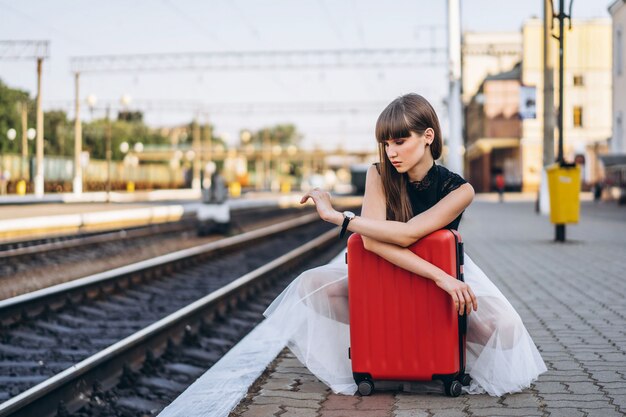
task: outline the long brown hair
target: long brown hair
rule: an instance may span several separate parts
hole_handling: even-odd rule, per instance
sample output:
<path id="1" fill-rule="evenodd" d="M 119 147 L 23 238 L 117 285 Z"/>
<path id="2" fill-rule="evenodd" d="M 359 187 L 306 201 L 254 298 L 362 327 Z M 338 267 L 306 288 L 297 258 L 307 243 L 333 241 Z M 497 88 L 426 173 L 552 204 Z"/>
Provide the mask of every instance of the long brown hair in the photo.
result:
<path id="1" fill-rule="evenodd" d="M 411 131 L 422 136 L 427 128 L 432 128 L 434 132 L 434 139 L 429 147 L 434 160 L 441 156 L 443 144 L 439 120 L 433 108 L 427 100 L 420 95 L 412 93 L 399 97 L 390 103 L 382 112 L 377 120 L 375 134 L 379 143 L 380 173 L 386 200 L 387 219 L 407 222 L 413 215 L 409 197 L 406 191 L 408 180 L 407 174 L 400 174 L 389 161 L 386 154 L 384 145 L 387 140 L 410 137 Z"/>

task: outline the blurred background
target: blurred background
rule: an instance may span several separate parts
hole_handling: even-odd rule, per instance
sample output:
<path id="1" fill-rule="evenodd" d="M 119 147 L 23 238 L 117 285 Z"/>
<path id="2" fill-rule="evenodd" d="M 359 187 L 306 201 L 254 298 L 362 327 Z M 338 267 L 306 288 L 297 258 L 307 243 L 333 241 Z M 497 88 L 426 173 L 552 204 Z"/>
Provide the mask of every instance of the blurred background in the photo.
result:
<path id="1" fill-rule="evenodd" d="M 399 1 L 195 1 L 119 1 L 97 2 L 0 0 L 0 136 L 1 192 L 12 194 L 122 190 L 206 187 L 214 173 L 221 174 L 234 197 L 248 190 L 292 191 L 318 186 L 341 193 L 362 192 L 364 167 L 378 159 L 374 128 L 377 116 L 394 97 L 410 92 L 420 93 L 432 103 L 441 119 L 446 145 L 442 162 L 465 176 L 479 192 L 496 191 L 499 174 L 507 191 L 538 191 L 542 169 L 555 155 L 545 155 L 546 127 L 555 135 L 558 106 L 558 43 L 551 35 L 558 34 L 558 19 L 549 19 L 551 54 L 544 60 L 544 16 L 547 6 L 559 14 L 558 4 L 537 0 L 530 2 L 467 0 L 454 6 L 455 2 Z M 612 78 L 623 77 L 623 28 L 626 24 L 623 2 L 577 0 L 566 10 L 573 18 L 566 21 L 563 118 L 564 159 L 580 163 L 583 190 L 599 185 L 615 185 L 619 199 L 624 175 L 623 97 L 625 84 Z M 548 98 L 556 104 L 544 122 L 544 77 L 547 66 L 552 79 Z M 38 121 L 38 96 L 42 110 Z"/>

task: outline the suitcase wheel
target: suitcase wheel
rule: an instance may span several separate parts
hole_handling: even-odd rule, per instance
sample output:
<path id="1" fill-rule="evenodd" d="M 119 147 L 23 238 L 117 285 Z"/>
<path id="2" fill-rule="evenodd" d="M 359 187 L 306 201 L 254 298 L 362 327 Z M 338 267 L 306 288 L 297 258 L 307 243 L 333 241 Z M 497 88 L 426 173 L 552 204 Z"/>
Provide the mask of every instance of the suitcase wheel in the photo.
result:
<path id="1" fill-rule="evenodd" d="M 458 381 L 455 380 L 450 383 L 445 385 L 445 391 L 447 395 L 453 397 L 457 397 L 461 394 L 462 390 L 462 384 Z"/>
<path id="2" fill-rule="evenodd" d="M 471 376 L 468 374 L 463 374 L 459 380 L 460 383 L 464 386 L 469 386 L 472 380 Z"/>
<path id="3" fill-rule="evenodd" d="M 364 380 L 358 383 L 358 392 L 363 396 L 369 396 L 374 390 L 374 385 L 372 381 L 368 380 Z"/>

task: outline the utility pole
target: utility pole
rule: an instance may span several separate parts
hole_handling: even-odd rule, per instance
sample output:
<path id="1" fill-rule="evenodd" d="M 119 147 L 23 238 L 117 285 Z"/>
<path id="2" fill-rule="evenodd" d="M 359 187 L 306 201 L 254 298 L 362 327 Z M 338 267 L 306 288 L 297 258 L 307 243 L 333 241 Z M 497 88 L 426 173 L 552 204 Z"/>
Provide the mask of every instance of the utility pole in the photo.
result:
<path id="1" fill-rule="evenodd" d="M 571 28 L 571 9 L 573 0 L 570 0 L 570 13 L 566 14 L 564 10 L 565 9 L 564 0 L 559 0 L 559 13 L 555 17 L 553 11 L 553 18 L 556 17 L 559 21 L 559 31 L 558 35 L 553 35 L 559 42 L 559 102 L 557 124 L 558 122 L 558 153 L 556 159 L 556 163 L 562 167 L 565 166 L 563 146 L 563 138 L 564 134 L 563 121 L 563 109 L 564 87 L 564 60 L 565 36 L 564 23 L 565 19 L 569 19 L 570 30 Z M 555 240 L 558 242 L 564 242 L 566 238 L 566 233 L 565 224 L 555 224 Z"/>
<path id="2" fill-rule="evenodd" d="M 111 147 L 112 137 L 112 130 L 110 118 L 110 109 L 111 108 L 107 107 L 106 112 L 106 133 L 105 131 L 106 139 L 106 150 L 105 150 L 107 169 L 106 194 L 106 198 L 107 202 L 110 202 L 111 182 L 111 167 L 112 151 Z"/>
<path id="3" fill-rule="evenodd" d="M 559 34 L 557 38 L 559 41 L 559 99 L 558 122 L 558 154 L 556 160 L 557 162 L 562 163 L 564 158 L 563 153 L 563 108 L 564 86 L 564 53 L 565 43 L 564 20 L 570 17 L 564 13 L 564 0 L 559 0 L 559 13 L 557 17 L 559 21 Z M 570 24 L 571 26 L 571 19 Z"/>
<path id="4" fill-rule="evenodd" d="M 36 161 L 35 182 L 34 186 L 35 190 L 35 195 L 38 197 L 43 197 L 44 193 L 44 168 L 43 163 L 44 143 L 43 120 L 42 100 L 41 91 L 41 86 L 42 66 L 43 58 L 37 58 L 37 92 L 36 107 L 37 105 L 36 114 Z"/>
<path id="5" fill-rule="evenodd" d="M 43 113 L 41 105 L 42 101 L 41 92 L 41 84 L 42 66 L 43 60 L 49 58 L 49 41 L 21 41 L 0 41 L 0 60 L 22 60 L 35 58 L 37 63 L 37 87 L 36 110 L 36 165 L 34 182 L 35 194 L 38 197 L 42 197 L 44 193 L 43 141 L 44 136 L 43 127 Z M 22 106 L 22 160 L 21 173 L 22 179 L 26 178 L 26 159 L 28 152 L 27 135 L 26 102 Z"/>
<path id="6" fill-rule="evenodd" d="M 27 112 L 27 102 L 22 102 L 20 106 L 21 114 L 22 138 L 20 174 L 22 181 L 27 179 L 30 181 L 28 170 L 28 142 L 27 135 L 28 137 L 27 129 L 28 131 Z"/>
<path id="7" fill-rule="evenodd" d="M 75 124 L 74 128 L 75 132 L 74 139 L 74 167 L 73 190 L 73 194 L 82 194 L 82 167 L 81 163 L 82 143 L 82 126 L 80 116 L 80 100 L 79 85 L 80 73 L 75 71 Z"/>
<path id="8" fill-rule="evenodd" d="M 552 4 L 552 0 L 544 0 L 544 9 L 543 58 L 543 160 L 543 167 L 547 166 L 553 163 L 555 159 L 554 154 L 554 131 L 555 127 L 554 102 L 554 78 L 553 57 L 552 36 L 551 38 L 553 15 Z"/>
<path id="9" fill-rule="evenodd" d="M 460 7 L 459 0 L 448 0 L 448 54 L 449 76 L 448 112 L 449 118 L 449 135 L 447 139 L 448 149 L 447 164 L 449 169 L 462 175 L 464 174 L 464 156 L 462 152 L 463 138 L 462 134 L 463 130 L 462 108 L 461 97 L 461 32 Z"/>
<path id="10" fill-rule="evenodd" d="M 192 189 L 197 190 L 201 190 L 200 170 L 201 172 L 201 147 L 200 128 L 198 118 L 196 117 L 193 122 L 192 135 L 192 147 L 194 155 L 192 163 L 193 174 L 192 185 Z"/>

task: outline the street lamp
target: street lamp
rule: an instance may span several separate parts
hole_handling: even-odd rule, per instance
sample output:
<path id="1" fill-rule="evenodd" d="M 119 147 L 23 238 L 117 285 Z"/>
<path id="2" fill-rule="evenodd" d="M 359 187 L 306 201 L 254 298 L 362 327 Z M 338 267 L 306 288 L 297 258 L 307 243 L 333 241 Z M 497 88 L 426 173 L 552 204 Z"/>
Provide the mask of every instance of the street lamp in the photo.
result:
<path id="1" fill-rule="evenodd" d="M 245 130 L 243 132 L 242 130 L 240 137 L 243 144 L 245 144 L 249 143 L 252 137 L 251 131 Z"/>
<path id="2" fill-rule="evenodd" d="M 138 142 L 134 144 L 133 149 L 136 153 L 141 153 L 143 151 L 144 147 L 144 145 L 140 142 Z"/>
<path id="3" fill-rule="evenodd" d="M 95 95 L 91 94 L 89 95 L 88 95 L 86 100 L 89 107 L 92 121 L 93 121 L 93 111 L 95 106 L 97 102 L 97 98 Z"/>
<path id="4" fill-rule="evenodd" d="M 36 138 L 37 133 L 36 129 L 32 128 L 29 128 L 27 131 L 27 138 L 32 141 L 33 140 Z"/>
<path id="5" fill-rule="evenodd" d="M 125 94 L 121 97 L 120 101 L 123 107 L 128 107 L 132 101 L 132 97 L 128 94 Z"/>
<path id="6" fill-rule="evenodd" d="M 130 147 L 128 143 L 129 142 L 123 141 L 125 142 L 120 143 L 119 149 L 122 154 L 126 154 L 129 151 Z"/>

